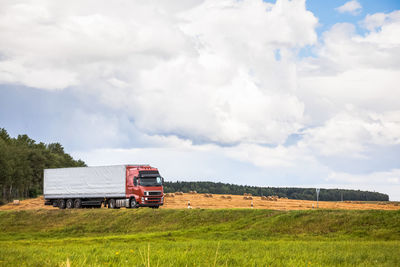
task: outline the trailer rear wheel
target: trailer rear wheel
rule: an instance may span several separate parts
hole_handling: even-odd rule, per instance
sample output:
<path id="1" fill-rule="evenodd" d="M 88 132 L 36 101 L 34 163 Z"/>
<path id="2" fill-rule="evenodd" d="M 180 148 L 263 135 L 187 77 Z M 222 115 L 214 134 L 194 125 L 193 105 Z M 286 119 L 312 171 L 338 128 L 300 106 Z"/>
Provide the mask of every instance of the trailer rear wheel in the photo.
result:
<path id="1" fill-rule="evenodd" d="M 115 199 L 110 199 L 108 203 L 108 208 L 112 209 L 116 209 L 116 203 Z"/>
<path id="2" fill-rule="evenodd" d="M 82 208 L 82 203 L 81 199 L 76 199 L 74 202 L 74 208 L 78 209 L 81 208 Z"/>
<path id="3" fill-rule="evenodd" d="M 68 199 L 66 202 L 66 207 L 67 209 L 71 209 L 74 208 L 74 203 L 72 199 Z"/>
<path id="4" fill-rule="evenodd" d="M 58 205 L 59 209 L 65 209 L 66 207 L 66 203 L 64 199 L 60 199 L 58 202 Z"/>

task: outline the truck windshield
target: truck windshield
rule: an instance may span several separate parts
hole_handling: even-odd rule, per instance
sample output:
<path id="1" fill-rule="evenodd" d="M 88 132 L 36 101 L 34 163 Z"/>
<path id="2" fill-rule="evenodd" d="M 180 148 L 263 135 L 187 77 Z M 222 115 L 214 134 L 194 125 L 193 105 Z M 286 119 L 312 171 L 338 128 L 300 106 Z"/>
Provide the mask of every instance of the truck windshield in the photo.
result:
<path id="1" fill-rule="evenodd" d="M 162 181 L 161 177 L 141 177 L 140 180 L 140 185 L 145 186 L 160 186 L 162 185 Z"/>

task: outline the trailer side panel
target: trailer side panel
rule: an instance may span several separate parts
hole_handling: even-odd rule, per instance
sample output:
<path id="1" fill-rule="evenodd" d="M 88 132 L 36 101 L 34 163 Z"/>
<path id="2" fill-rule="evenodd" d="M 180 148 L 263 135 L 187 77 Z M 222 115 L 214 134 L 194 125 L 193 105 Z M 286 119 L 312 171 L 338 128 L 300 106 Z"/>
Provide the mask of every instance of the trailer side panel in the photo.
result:
<path id="1" fill-rule="evenodd" d="M 82 167 L 76 168 L 44 169 L 44 196 L 46 199 L 69 198 L 84 198 L 125 197 L 126 171 L 126 165 L 118 165 L 116 166 Z"/>

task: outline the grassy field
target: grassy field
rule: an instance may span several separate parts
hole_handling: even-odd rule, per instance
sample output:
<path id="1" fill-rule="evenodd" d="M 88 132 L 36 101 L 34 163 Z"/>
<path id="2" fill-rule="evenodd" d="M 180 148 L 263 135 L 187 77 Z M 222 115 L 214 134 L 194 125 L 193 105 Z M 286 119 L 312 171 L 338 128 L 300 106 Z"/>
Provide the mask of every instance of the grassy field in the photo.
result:
<path id="1" fill-rule="evenodd" d="M 249 209 L 193 210 L 162 210 L 141 209 L 137 210 L 51 210 L 5 211 L 0 212 L 0 266 L 108 266 L 242 266 L 355 266 L 400 266 L 400 211 L 390 211 L 312 210 L 308 211 L 278 211 Z"/>

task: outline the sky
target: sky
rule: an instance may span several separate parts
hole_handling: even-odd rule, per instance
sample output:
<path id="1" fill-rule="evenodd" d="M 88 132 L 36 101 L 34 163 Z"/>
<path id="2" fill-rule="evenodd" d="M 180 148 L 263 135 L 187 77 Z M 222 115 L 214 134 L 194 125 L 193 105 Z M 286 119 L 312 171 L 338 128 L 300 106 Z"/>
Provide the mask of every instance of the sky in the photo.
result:
<path id="1" fill-rule="evenodd" d="M 4 0 L 0 2 L 0 123 L 11 135 L 26 134 L 37 141 L 61 143 L 73 157 L 83 159 L 89 166 L 137 163 L 147 163 L 158 168 L 166 180 L 196 181 L 201 180 L 260 186 L 343 188 L 375 191 L 389 194 L 390 200 L 400 200 L 400 0 L 354 0 L 350 1 L 284 0 L 270 1 L 244 0 L 98 1 Z"/>

